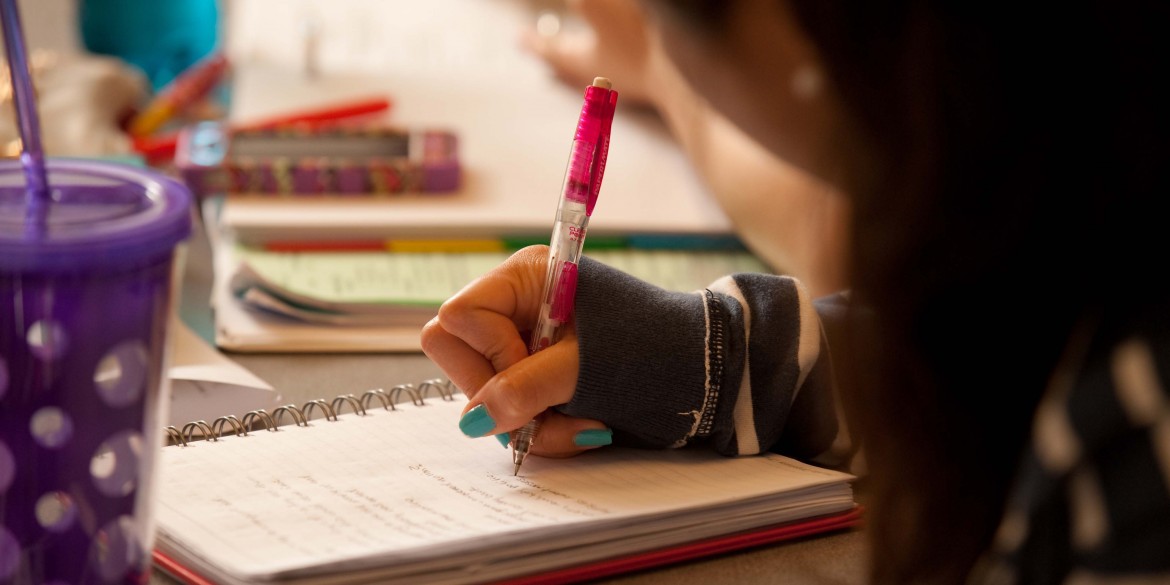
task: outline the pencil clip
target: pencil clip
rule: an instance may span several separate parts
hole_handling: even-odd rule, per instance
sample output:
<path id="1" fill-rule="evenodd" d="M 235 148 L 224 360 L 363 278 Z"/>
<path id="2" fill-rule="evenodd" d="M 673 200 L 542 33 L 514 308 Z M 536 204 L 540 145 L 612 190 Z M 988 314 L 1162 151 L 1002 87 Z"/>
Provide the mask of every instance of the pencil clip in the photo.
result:
<path id="1" fill-rule="evenodd" d="M 608 90 L 601 112 L 599 123 L 599 133 L 595 148 L 590 178 L 589 192 L 586 204 L 586 215 L 591 215 L 597 200 L 608 156 L 612 124 L 615 113 L 618 96 L 618 91 Z"/>

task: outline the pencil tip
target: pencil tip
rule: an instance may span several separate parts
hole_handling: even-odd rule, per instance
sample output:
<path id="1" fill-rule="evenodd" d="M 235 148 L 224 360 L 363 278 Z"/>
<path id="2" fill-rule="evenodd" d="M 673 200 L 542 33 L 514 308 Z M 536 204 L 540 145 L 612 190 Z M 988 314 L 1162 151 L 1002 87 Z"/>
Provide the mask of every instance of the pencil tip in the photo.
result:
<path id="1" fill-rule="evenodd" d="M 515 464 L 513 476 L 518 476 L 518 473 L 520 468 L 520 464 L 518 462 L 517 464 Z"/>

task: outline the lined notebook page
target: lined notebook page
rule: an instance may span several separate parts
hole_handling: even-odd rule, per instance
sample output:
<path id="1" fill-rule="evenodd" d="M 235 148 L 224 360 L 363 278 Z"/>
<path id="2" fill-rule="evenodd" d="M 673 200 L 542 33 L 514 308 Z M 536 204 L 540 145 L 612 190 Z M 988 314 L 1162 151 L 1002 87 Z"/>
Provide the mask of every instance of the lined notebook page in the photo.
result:
<path id="1" fill-rule="evenodd" d="M 163 448 L 157 510 L 162 549 L 183 551 L 244 581 L 327 564 L 330 571 L 345 567 L 382 566 L 401 560 L 424 563 L 435 556 L 463 561 L 478 554 L 488 560 L 537 534 L 541 544 L 565 537 L 564 545 L 601 537 L 636 536 L 648 516 L 670 516 L 702 506 L 740 501 L 780 491 L 843 482 L 848 476 L 778 457 L 723 458 L 706 452 L 603 449 L 565 460 L 530 458 L 518 478 L 512 475 L 511 453 L 492 438 L 470 439 L 461 434 L 456 423 L 466 400 L 460 397 L 450 402 L 430 398 L 425 406 L 399 405 L 399 411 L 370 410 L 368 416 L 342 415 L 338 421 L 313 420 L 310 427 L 287 426 L 276 432 L 254 431 L 251 435 Z M 850 508 L 852 498 L 829 497 L 835 510 Z M 718 519 L 736 516 L 723 510 Z"/>

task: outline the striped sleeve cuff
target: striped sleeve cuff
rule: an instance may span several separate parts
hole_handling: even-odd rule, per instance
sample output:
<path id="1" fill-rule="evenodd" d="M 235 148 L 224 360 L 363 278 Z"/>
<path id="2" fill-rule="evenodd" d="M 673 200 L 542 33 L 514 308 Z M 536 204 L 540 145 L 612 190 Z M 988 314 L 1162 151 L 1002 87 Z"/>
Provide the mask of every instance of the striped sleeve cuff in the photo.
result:
<path id="1" fill-rule="evenodd" d="M 792 456 L 811 458 L 828 449 L 836 435 L 836 413 L 833 406 L 827 360 L 821 359 L 825 349 L 818 316 L 808 292 L 793 278 L 757 274 L 739 274 L 717 280 L 710 289 L 731 298 L 741 309 L 741 339 L 730 345 L 747 349 L 728 355 L 726 359 L 737 361 L 731 367 L 742 372 L 734 387 L 725 389 L 724 405 L 717 415 L 713 437 L 716 449 L 723 453 L 745 455 L 776 449 Z"/>
<path id="2" fill-rule="evenodd" d="M 577 298 L 576 321 L 581 361 L 577 390 L 573 400 L 559 409 L 567 414 L 601 420 L 615 431 L 615 443 L 651 447 L 677 447 L 696 442 L 708 443 L 725 455 L 749 455 L 772 449 L 808 459 L 828 449 L 838 434 L 819 319 L 807 292 L 792 278 L 744 273 L 718 280 L 707 289 L 690 293 L 667 292 L 586 258 L 582 262 Z"/>
<path id="3" fill-rule="evenodd" d="M 699 292 L 682 293 L 663 290 L 585 257 L 581 260 L 575 312 L 580 358 L 580 370 L 574 399 L 558 409 L 569 415 L 600 420 L 614 430 L 614 444 L 662 448 L 683 446 L 701 433 L 709 433 L 716 418 L 719 387 L 729 379 L 738 379 L 738 370 L 717 366 L 723 358 L 711 355 L 710 332 L 731 340 L 740 338 L 734 311 L 722 302 L 714 315 L 708 315 L 709 293 Z M 740 349 L 724 346 L 715 353 Z"/>

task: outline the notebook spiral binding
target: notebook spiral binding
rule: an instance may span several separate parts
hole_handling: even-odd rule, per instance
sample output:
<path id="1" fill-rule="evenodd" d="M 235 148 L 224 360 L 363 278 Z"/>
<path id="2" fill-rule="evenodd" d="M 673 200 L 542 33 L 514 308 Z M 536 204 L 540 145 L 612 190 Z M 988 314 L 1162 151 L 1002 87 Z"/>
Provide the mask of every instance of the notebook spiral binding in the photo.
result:
<path id="1" fill-rule="evenodd" d="M 454 392 L 458 389 L 448 380 L 433 378 L 417 384 L 399 384 L 387 391 L 380 388 L 368 390 L 358 396 L 352 393 L 335 396 L 330 402 L 324 399 L 311 400 L 302 405 L 288 404 L 274 408 L 271 413 L 264 409 L 251 410 L 241 418 L 231 415 L 220 416 L 209 423 L 205 420 L 192 421 L 183 425 L 181 429 L 173 425 L 165 427 L 169 445 L 186 445 L 199 439 L 214 442 L 230 433 L 242 437 L 261 427 L 270 432 L 277 431 L 286 414 L 296 426 L 307 426 L 315 410 L 321 410 L 326 421 L 336 421 L 347 404 L 358 416 L 365 416 L 373 401 L 377 400 L 385 410 L 394 411 L 404 394 L 416 406 L 425 406 L 427 395 L 433 391 L 441 400 L 448 401 L 454 400 Z"/>

